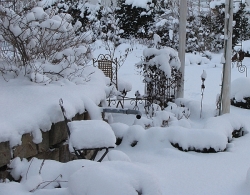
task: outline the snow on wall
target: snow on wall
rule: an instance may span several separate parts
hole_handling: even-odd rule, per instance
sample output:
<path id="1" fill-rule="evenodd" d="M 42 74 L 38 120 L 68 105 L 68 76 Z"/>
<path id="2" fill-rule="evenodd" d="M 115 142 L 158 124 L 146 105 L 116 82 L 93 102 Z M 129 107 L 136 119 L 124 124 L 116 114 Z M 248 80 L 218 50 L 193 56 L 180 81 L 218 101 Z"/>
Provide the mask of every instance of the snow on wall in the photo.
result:
<path id="1" fill-rule="evenodd" d="M 86 75 L 93 72 L 90 81 L 86 81 L 85 84 L 80 84 L 78 85 L 65 79 L 57 82 L 54 82 L 48 85 L 33 83 L 26 77 L 20 77 L 12 79 L 7 82 L 1 78 L 0 87 L 0 93 L 2 94 L 0 97 L 0 121 L 1 125 L 0 130 L 1 137 L 0 138 L 0 142 L 10 141 L 10 147 L 21 144 L 21 138 L 24 133 L 32 133 L 34 143 L 40 143 L 42 140 L 42 135 L 41 130 L 46 131 L 50 130 L 52 123 L 56 123 L 64 120 L 59 105 L 59 99 L 62 97 L 66 111 L 67 118 L 72 118 L 77 113 L 84 113 L 86 108 L 90 113 L 90 116 L 94 119 L 101 119 L 101 114 L 98 105 L 107 98 L 105 92 L 107 80 L 103 73 L 98 68 L 88 67 L 85 70 Z"/>

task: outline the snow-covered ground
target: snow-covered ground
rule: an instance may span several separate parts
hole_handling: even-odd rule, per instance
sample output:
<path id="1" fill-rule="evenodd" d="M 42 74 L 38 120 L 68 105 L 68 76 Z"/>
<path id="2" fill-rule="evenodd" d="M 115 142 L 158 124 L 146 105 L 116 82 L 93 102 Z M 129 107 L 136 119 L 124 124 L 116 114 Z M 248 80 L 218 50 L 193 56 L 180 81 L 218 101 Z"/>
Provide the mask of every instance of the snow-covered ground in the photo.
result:
<path id="1" fill-rule="evenodd" d="M 141 194 L 146 195 L 171 194 L 184 195 L 198 195 L 202 194 L 213 195 L 237 195 L 250 194 L 250 157 L 249 153 L 250 143 L 250 136 L 247 132 L 250 128 L 250 110 L 231 107 L 231 114 L 220 117 L 214 117 L 216 106 L 216 97 L 220 90 L 222 66 L 220 62 L 222 54 L 212 54 L 211 61 L 194 54 L 187 54 L 185 76 L 185 98 L 180 101 L 190 108 L 190 117 L 179 120 L 173 112 L 181 108 L 173 104 L 174 109 L 159 113 L 153 122 L 144 115 L 140 121 L 136 119 L 134 115 L 112 114 L 113 120 L 111 126 L 117 136 L 123 136 L 123 142 L 109 153 L 103 162 L 99 163 L 85 160 L 78 160 L 66 163 L 61 163 L 54 161 L 33 159 L 30 163 L 25 159 L 16 158 L 11 164 L 13 177 L 17 179 L 22 176 L 21 182 L 0 183 L 0 194 L 7 195 L 43 195 L 123 195 Z M 39 129 L 48 130 L 51 123 L 62 119 L 58 104 L 58 99 L 63 98 L 71 118 L 75 112 L 82 112 L 89 106 L 88 110 L 95 109 L 95 105 L 90 105 L 92 101 L 96 103 L 103 99 L 105 79 L 97 86 L 101 88 L 93 88 L 99 77 L 104 78 L 98 72 L 92 76 L 94 80 L 78 85 L 69 82 L 53 83 L 47 85 L 35 84 L 21 78 L 7 82 L 1 81 L 1 96 L 0 113 L 1 125 L 5 127 L 5 131 L 1 129 L 0 141 L 10 140 L 12 145 L 18 144 L 22 133 L 31 132 L 35 137 L 36 142 L 40 142 Z M 142 79 L 134 65 L 141 60 L 144 47 L 135 43 L 132 52 L 118 72 L 119 78 L 132 84 L 132 89 L 126 96 L 133 97 L 136 90 L 143 94 L 144 88 Z M 222 150 L 226 148 L 226 152 L 210 153 L 182 152 L 172 146 L 171 143 L 179 143 L 183 148 L 190 147 L 203 148 L 212 146 Z M 202 114 L 200 119 L 201 91 L 201 75 L 205 69 L 206 75 Z M 230 138 L 232 131 L 242 127 L 246 131 L 245 136 L 238 138 Z M 169 127 L 159 127 L 157 119 L 170 116 Z M 232 70 L 232 80 L 241 77 L 245 77 L 245 73 L 239 73 L 235 66 Z M 94 56 L 104 52 L 103 48 L 95 49 Z M 250 58 L 245 58 L 243 63 L 249 68 Z M 93 113 L 94 120 L 100 118 L 96 109 Z M 149 122 L 153 127 L 146 129 L 142 126 Z M 127 108 L 134 107 L 129 102 L 125 102 Z M 138 141 L 134 147 L 130 146 L 133 141 Z M 14 137 L 6 130 L 7 128 L 13 133 Z M 139 105 L 143 113 L 143 106 Z M 61 188 L 55 188 L 60 184 Z M 226 142 L 229 137 L 230 143 Z M 33 123 L 38 120 L 38 124 Z"/>

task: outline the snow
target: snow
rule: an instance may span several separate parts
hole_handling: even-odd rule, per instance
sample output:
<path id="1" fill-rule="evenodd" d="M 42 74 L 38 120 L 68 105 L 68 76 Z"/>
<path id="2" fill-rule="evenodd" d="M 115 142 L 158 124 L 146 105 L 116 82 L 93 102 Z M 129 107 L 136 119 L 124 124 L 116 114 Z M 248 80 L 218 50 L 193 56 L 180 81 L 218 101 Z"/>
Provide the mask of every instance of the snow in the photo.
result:
<path id="1" fill-rule="evenodd" d="M 239 51 L 242 50 L 247 53 L 249 53 L 250 51 L 250 40 L 245 40 L 247 41 L 242 41 L 242 46 L 235 46 L 234 49 L 235 51 Z"/>
<path id="2" fill-rule="evenodd" d="M 15 175 L 16 179 L 21 178 L 21 184 L 26 187 L 26 190 L 31 191 L 31 190 L 36 191 L 36 189 L 52 189 L 59 186 L 59 185 L 64 188 L 68 188 L 68 181 L 72 173 L 78 170 L 88 166 L 97 164 L 97 162 L 86 160 L 79 160 L 71 161 L 67 163 L 61 163 L 56 161 L 50 160 L 41 160 L 33 157 L 29 163 L 26 159 L 21 160 L 20 158 L 15 158 L 11 163 L 12 175 Z M 47 182 L 53 180 L 56 182 Z M 53 194 L 53 191 L 50 193 Z"/>
<path id="3" fill-rule="evenodd" d="M 49 17 L 48 14 L 45 13 L 42 7 L 35 7 L 30 11 L 32 11 L 36 20 L 44 20 L 48 18 Z"/>
<path id="4" fill-rule="evenodd" d="M 114 132 L 116 137 L 118 138 L 122 138 L 127 130 L 128 130 L 129 126 L 123 123 L 113 123 L 109 125 L 111 126 L 111 127 Z"/>
<path id="5" fill-rule="evenodd" d="M 194 53 L 188 53 L 185 57 L 185 64 L 188 65 L 196 65 L 207 64 L 209 63 L 209 59 L 196 52 Z"/>
<path id="6" fill-rule="evenodd" d="M 59 32 L 66 32 L 67 30 L 66 25 L 61 22 L 54 19 L 48 19 L 44 21 L 40 24 L 40 27 L 45 28 L 49 28 L 53 30 L 58 29 Z"/>
<path id="7" fill-rule="evenodd" d="M 220 62 L 221 54 L 211 54 L 211 59 L 204 63 L 194 58 L 202 58 L 200 53 L 186 55 L 194 63 L 186 65 L 185 76 L 185 98 L 177 99 L 175 103 L 170 103 L 165 110 L 155 112 L 152 118 L 147 118 L 144 111 L 143 104 L 139 104 L 140 111 L 144 113 L 140 120 L 136 119 L 134 115 L 112 114 L 113 123 L 109 124 L 102 121 L 100 109 L 97 105 L 105 103 L 108 80 L 101 71 L 90 66 L 83 69 L 86 77 L 91 73 L 90 78 L 80 84 L 64 79 L 51 82 L 47 84 L 31 82 L 27 77 L 8 78 L 8 83 L 1 76 L 0 89 L 0 124 L 0 142 L 10 141 L 11 147 L 21 143 L 21 135 L 25 133 L 31 133 L 36 143 L 41 142 L 41 131 L 48 131 L 53 123 L 64 120 L 59 105 L 59 99 L 63 98 L 63 104 L 66 110 L 66 116 L 70 119 L 77 113 L 90 112 L 91 121 L 82 121 L 78 123 L 72 122 L 72 138 L 69 142 L 76 147 L 85 147 L 86 130 L 91 131 L 87 137 L 102 137 L 102 141 L 107 138 L 115 147 L 115 138 L 122 138 L 121 144 L 110 151 L 101 163 L 87 160 L 76 160 L 66 163 L 62 163 L 51 160 L 42 160 L 35 158 L 30 160 L 17 158 L 13 159 L 10 165 L 12 176 L 16 179 L 20 179 L 20 183 L 5 181 L 0 182 L 0 194 L 9 195 L 48 195 L 109 194 L 139 194 L 135 191 L 150 195 L 165 194 L 203 194 L 207 195 L 218 194 L 242 195 L 249 194 L 250 173 L 249 136 L 250 122 L 249 124 L 250 111 L 231 106 L 231 113 L 216 117 L 216 97 L 220 90 L 222 65 Z M 127 97 L 133 97 L 138 89 L 142 97 L 144 89 L 143 78 L 137 74 L 134 66 L 144 54 L 148 56 L 155 54 L 169 54 L 170 50 L 145 50 L 145 46 L 136 43 L 133 51 L 118 72 L 118 77 L 131 84 L 123 84 L 134 87 L 128 92 Z M 244 77 L 236 68 L 232 68 L 232 97 L 239 99 L 248 95 L 249 79 Z M 170 144 L 178 144 L 184 150 L 193 149 L 200 150 L 214 148 L 218 153 L 181 152 Z M 200 118 L 201 84 L 201 78 L 205 78 L 206 87 L 204 92 L 202 118 Z M 237 139 L 232 137 L 232 132 L 241 128 L 245 131 L 245 135 Z M 95 56 L 105 51 L 102 47 L 95 50 Z M 250 60 L 246 56 L 243 62 L 249 68 Z M 129 102 L 125 102 L 125 108 L 132 108 Z M 98 141 L 96 146 L 103 145 Z"/>
<path id="8" fill-rule="evenodd" d="M 132 90 L 132 84 L 128 81 L 124 80 L 120 78 L 118 78 L 118 91 L 120 91 L 120 92 L 124 91 L 128 92 Z"/>
<path id="9" fill-rule="evenodd" d="M 204 69 L 201 75 L 201 79 L 205 81 L 205 80 L 207 77 L 206 71 Z"/>
<path id="10" fill-rule="evenodd" d="M 125 4 L 130 5 L 132 5 L 132 7 L 144 8 L 147 9 L 148 7 L 148 3 L 152 3 L 152 0 L 126 0 L 125 3 Z"/>
<path id="11" fill-rule="evenodd" d="M 137 192 L 142 192 L 147 195 L 153 194 L 158 195 L 162 194 L 160 189 L 158 185 L 157 178 L 154 174 L 148 171 L 144 168 L 142 168 L 138 165 L 125 162 L 103 162 L 103 163 L 85 168 L 82 169 L 72 175 L 69 181 L 69 186 L 70 190 L 73 195 L 80 195 L 84 194 L 93 195 L 99 194 L 108 195 L 118 195 L 116 194 L 125 195 L 137 195 Z M 78 185 L 78 181 L 82 181 L 84 185 Z"/>
<path id="12" fill-rule="evenodd" d="M 100 111 L 97 105 L 98 105 L 106 98 L 106 94 L 105 90 L 107 81 L 104 75 L 99 69 L 91 67 L 86 67 L 85 72 L 94 72 L 91 76 L 91 81 L 87 82 L 88 83 L 78 85 L 65 79 L 60 81 L 51 83 L 48 85 L 33 83 L 25 77 L 20 76 L 20 77 L 5 82 L 1 77 L 1 82 L 0 93 L 4 95 L 0 95 L 0 101 L 6 103 L 0 104 L 0 109 L 5 112 L 0 112 L 0 121 L 1 125 L 0 134 L 0 142 L 6 141 L 10 141 L 11 148 L 12 147 L 21 143 L 21 136 L 25 133 L 31 133 L 33 136 L 33 141 L 39 144 L 42 140 L 42 136 L 41 131 L 48 131 L 51 127 L 52 123 L 56 123 L 62 121 L 63 117 L 59 105 L 59 98 L 63 99 L 65 108 L 67 112 L 67 116 L 70 120 L 76 113 L 81 113 L 85 112 L 85 109 L 89 111 L 91 119 L 100 119 L 101 117 Z M 90 89 L 95 88 L 94 92 Z M 87 92 L 91 90 L 92 94 Z"/>
<path id="13" fill-rule="evenodd" d="M 243 102 L 246 101 L 242 98 L 249 97 L 250 97 L 250 88 L 249 90 L 250 83 L 250 79 L 246 77 L 240 77 L 242 78 L 238 78 L 233 81 L 231 85 L 231 94 L 230 98 L 236 98 L 234 99 L 238 102 Z"/>
<path id="14" fill-rule="evenodd" d="M 156 28 L 164 26 L 168 21 L 167 19 L 164 19 L 160 20 L 160 21 L 156 23 L 156 27 L 158 27 Z"/>
<path id="15" fill-rule="evenodd" d="M 69 146 L 77 149 L 90 148 L 114 147 L 115 147 L 116 138 L 110 126 L 105 122 L 101 120 L 87 120 L 85 121 L 73 121 L 68 123 L 68 124 L 70 131 Z"/>
<path id="16" fill-rule="evenodd" d="M 156 46 L 161 43 L 161 39 L 159 35 L 158 34 L 154 34 L 153 37 L 153 41 L 155 45 Z"/>
<path id="17" fill-rule="evenodd" d="M 215 1 L 211 1 L 210 4 L 210 8 L 214 9 L 215 7 L 221 5 L 221 4 L 225 4 L 225 0 L 213 0 Z"/>
<path id="18" fill-rule="evenodd" d="M 147 61 L 147 59 L 149 59 L 146 63 L 146 65 L 151 66 L 156 66 L 165 73 L 165 74 L 169 79 L 171 76 L 171 67 L 176 67 L 174 68 L 179 69 L 180 65 L 180 60 L 179 62 L 178 54 L 174 49 L 170 48 L 157 49 L 155 48 L 146 48 L 145 50 L 144 48 L 143 54 Z M 159 41 L 158 39 L 157 41 Z"/>

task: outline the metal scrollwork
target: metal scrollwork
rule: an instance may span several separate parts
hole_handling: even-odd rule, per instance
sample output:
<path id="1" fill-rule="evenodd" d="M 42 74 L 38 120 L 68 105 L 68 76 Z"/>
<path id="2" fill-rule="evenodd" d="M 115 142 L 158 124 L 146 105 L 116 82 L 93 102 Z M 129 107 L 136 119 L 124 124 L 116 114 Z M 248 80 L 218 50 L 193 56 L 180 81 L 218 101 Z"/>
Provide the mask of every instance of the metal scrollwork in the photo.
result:
<path id="1" fill-rule="evenodd" d="M 133 109 L 135 110 L 139 110 L 139 106 L 137 105 L 142 104 L 143 104 L 143 100 L 140 98 L 129 98 L 131 99 L 130 102 L 131 105 L 134 105 Z"/>
<path id="2" fill-rule="evenodd" d="M 238 63 L 237 66 L 239 72 L 242 73 L 246 72 L 246 78 L 247 76 L 247 67 L 241 63 Z"/>
<path id="3" fill-rule="evenodd" d="M 110 107 L 112 105 L 116 105 L 117 104 L 117 100 L 115 99 L 110 99 L 110 98 L 106 101 L 108 101 L 108 106 Z"/>
<path id="4" fill-rule="evenodd" d="M 247 68 L 245 65 L 244 66 L 242 62 L 243 62 L 245 55 L 244 51 L 240 50 L 238 51 L 234 54 L 232 58 L 232 62 L 237 64 L 238 71 L 241 73 L 242 73 L 246 72 L 246 76 L 247 78 Z"/>

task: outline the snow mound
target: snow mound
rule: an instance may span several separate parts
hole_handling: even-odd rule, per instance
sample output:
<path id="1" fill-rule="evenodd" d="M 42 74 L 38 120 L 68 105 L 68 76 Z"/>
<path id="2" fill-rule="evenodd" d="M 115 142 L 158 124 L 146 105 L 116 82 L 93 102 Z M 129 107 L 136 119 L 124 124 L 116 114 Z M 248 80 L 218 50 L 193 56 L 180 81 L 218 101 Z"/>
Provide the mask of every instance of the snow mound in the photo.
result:
<path id="1" fill-rule="evenodd" d="M 99 194 L 106 195 L 138 195 L 139 192 L 145 195 L 158 195 L 162 194 L 159 185 L 157 178 L 155 175 L 138 165 L 126 162 L 117 162 L 113 161 L 111 162 L 105 162 L 95 165 L 89 167 L 83 168 L 72 175 L 69 181 L 69 189 L 72 195 L 95 195 Z M 78 185 L 80 180 L 83 185 Z"/>
<path id="2" fill-rule="evenodd" d="M 107 159 L 110 161 L 122 161 L 131 162 L 131 160 L 128 156 L 128 154 L 127 156 L 124 152 L 117 150 L 110 150 L 107 155 Z"/>
<path id="3" fill-rule="evenodd" d="M 203 128 L 193 128 L 190 123 L 188 119 L 174 120 L 170 121 L 167 126 L 163 127 L 151 127 L 146 130 L 140 125 L 134 125 L 128 128 L 123 137 L 122 143 L 118 147 L 124 148 L 128 148 L 135 147 L 138 149 L 146 150 L 156 148 L 163 148 L 169 146 L 170 143 L 175 147 L 181 150 L 187 151 L 208 152 L 215 152 L 226 151 L 228 144 L 228 142 L 232 140 L 234 131 L 237 130 L 241 130 L 245 132 L 248 132 L 245 120 L 237 116 L 232 114 L 226 114 L 221 116 L 215 117 L 211 117 L 207 119 Z M 167 120 L 171 115 L 167 112 L 162 112 L 159 117 L 158 121 L 162 121 L 163 115 Z"/>
<path id="4" fill-rule="evenodd" d="M 114 132 L 116 137 L 118 138 L 122 138 L 126 132 L 128 130 L 129 126 L 123 123 L 113 123 L 109 125 L 111 126 L 111 127 Z"/>
<path id="5" fill-rule="evenodd" d="M 239 78 L 233 81 L 231 85 L 231 99 L 236 98 L 234 99 L 238 102 L 245 102 L 244 98 L 249 97 L 250 97 L 250 87 L 249 89 L 250 83 L 250 79 L 246 77 L 242 77 L 240 78 Z"/>
<path id="6" fill-rule="evenodd" d="M 25 158 L 21 160 L 18 156 L 17 158 L 13 159 L 10 165 L 11 171 L 11 175 L 17 180 L 21 178 L 20 184 L 22 184 L 28 192 L 29 191 L 35 189 L 52 189 L 56 187 L 60 187 L 64 188 L 68 187 L 68 182 L 66 182 L 73 173 L 85 167 L 96 164 L 97 162 L 86 160 L 76 160 L 65 163 L 60 162 L 52 160 L 45 160 L 33 158 L 28 162 Z M 53 180 L 55 182 L 49 182 Z"/>
<path id="7" fill-rule="evenodd" d="M 199 65 L 208 64 L 210 60 L 207 58 L 202 56 L 201 54 L 197 53 L 188 53 L 186 54 L 185 63 L 187 65 Z"/>

